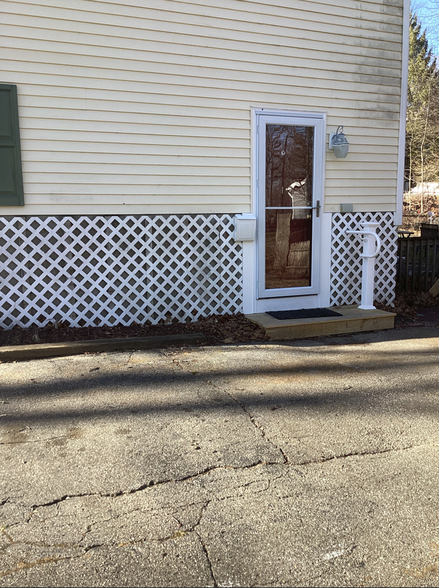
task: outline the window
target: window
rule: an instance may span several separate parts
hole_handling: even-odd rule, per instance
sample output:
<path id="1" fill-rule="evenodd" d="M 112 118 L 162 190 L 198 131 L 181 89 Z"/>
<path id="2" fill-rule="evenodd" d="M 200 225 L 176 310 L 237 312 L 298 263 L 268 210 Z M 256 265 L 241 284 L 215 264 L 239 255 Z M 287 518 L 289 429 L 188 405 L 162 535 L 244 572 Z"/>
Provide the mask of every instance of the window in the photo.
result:
<path id="1" fill-rule="evenodd" d="M 21 158 L 19 132 L 17 92 L 17 87 L 14 85 L 0 84 L 0 206 L 23 206 L 24 202 Z"/>

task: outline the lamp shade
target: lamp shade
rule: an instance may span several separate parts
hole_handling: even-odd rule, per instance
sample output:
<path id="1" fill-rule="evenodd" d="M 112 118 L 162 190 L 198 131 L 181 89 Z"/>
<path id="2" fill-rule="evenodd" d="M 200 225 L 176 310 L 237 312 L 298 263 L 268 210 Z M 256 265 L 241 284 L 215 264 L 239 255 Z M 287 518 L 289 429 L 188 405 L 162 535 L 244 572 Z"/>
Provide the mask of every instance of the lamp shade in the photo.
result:
<path id="1" fill-rule="evenodd" d="M 335 135 L 332 136 L 331 146 L 334 152 L 336 158 L 346 158 L 349 150 L 349 143 L 345 136 L 343 132 L 343 127 L 339 126 Z"/>
<path id="2" fill-rule="evenodd" d="M 349 144 L 346 140 L 346 143 L 342 144 L 338 144 L 334 145 L 333 150 L 336 158 L 346 158 L 347 155 L 349 150 Z"/>

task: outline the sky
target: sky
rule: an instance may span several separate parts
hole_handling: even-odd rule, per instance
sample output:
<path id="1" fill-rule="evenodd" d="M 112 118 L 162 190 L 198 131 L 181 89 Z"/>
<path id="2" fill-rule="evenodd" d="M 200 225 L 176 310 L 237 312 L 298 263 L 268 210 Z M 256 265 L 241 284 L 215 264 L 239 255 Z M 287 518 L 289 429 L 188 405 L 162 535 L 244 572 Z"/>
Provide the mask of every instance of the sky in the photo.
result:
<path id="1" fill-rule="evenodd" d="M 439 55 L 439 0 L 412 0 L 412 10 L 416 12 L 420 18 L 423 26 L 426 28 L 427 39 L 432 50 L 435 55 Z"/>

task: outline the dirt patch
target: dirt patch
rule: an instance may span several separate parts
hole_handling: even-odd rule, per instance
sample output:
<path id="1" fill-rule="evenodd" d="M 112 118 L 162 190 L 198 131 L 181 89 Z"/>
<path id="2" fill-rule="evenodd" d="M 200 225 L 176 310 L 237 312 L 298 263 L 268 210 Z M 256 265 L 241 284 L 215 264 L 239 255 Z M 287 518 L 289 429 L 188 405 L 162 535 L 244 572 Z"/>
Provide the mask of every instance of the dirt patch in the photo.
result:
<path id="1" fill-rule="evenodd" d="M 40 329 L 34 326 L 26 329 L 16 327 L 10 330 L 0 330 L 0 346 L 17 345 L 22 345 L 103 339 L 153 336 L 192 333 L 201 333 L 206 336 L 207 345 L 214 345 L 268 340 L 265 331 L 249 320 L 242 313 L 230 315 L 213 315 L 190 323 L 172 322 L 167 324 L 151 325 L 134 324 L 129 326 L 107 326 L 74 328 L 62 323 L 57 324 L 57 328 L 52 324 Z"/>
<path id="2" fill-rule="evenodd" d="M 415 313 L 411 316 L 405 316 L 397 315 L 395 318 L 395 327 L 414 326 L 426 326 L 439 328 L 439 307 L 418 307 Z"/>
<path id="3" fill-rule="evenodd" d="M 387 306 L 382 304 L 376 303 L 377 308 L 387 311 L 396 313 L 395 322 L 395 327 L 400 328 L 408 326 L 427 326 L 439 328 L 439 301 L 438 297 L 434 297 L 427 293 L 408 293 L 410 294 L 401 293 L 396 296 L 393 307 Z"/>

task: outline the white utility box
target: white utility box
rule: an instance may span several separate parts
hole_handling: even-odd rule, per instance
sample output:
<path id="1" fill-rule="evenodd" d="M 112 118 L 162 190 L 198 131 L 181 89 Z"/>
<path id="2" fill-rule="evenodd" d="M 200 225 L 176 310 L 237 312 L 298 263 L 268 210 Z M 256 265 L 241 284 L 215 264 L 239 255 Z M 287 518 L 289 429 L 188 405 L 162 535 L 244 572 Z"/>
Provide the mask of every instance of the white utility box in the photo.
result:
<path id="1" fill-rule="evenodd" d="M 241 214 L 235 216 L 235 226 L 234 237 L 235 241 L 254 241 L 256 237 L 256 217 L 251 214 Z"/>

